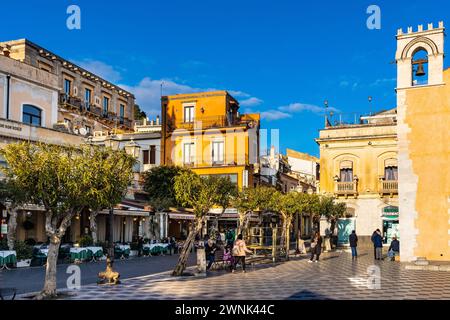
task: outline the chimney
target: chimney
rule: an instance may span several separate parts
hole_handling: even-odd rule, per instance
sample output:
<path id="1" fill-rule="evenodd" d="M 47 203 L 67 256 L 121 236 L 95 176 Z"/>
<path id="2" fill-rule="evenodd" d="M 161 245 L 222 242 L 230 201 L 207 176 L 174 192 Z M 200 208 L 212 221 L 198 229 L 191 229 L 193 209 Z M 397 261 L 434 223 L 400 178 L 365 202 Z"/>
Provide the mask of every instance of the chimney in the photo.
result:
<path id="1" fill-rule="evenodd" d="M 156 120 L 156 125 L 160 125 L 160 119 L 159 115 L 157 115 Z"/>

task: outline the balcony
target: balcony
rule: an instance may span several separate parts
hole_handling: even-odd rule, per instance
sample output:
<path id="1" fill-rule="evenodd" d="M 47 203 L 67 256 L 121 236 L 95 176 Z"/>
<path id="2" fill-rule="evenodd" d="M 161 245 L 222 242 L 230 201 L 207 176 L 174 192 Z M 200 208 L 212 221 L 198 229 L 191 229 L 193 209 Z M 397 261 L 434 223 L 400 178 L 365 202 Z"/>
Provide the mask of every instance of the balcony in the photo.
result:
<path id="1" fill-rule="evenodd" d="M 79 99 L 63 93 L 64 94 L 60 94 L 59 99 L 59 101 L 60 105 L 72 111 L 76 111 L 81 112 L 84 110 L 84 106 L 83 102 Z"/>
<path id="2" fill-rule="evenodd" d="M 379 190 L 380 196 L 386 195 L 390 195 L 392 198 L 394 194 L 398 194 L 398 180 L 385 180 L 381 179 L 380 182 Z"/>
<path id="3" fill-rule="evenodd" d="M 178 121 L 174 121 L 169 118 L 167 122 L 168 126 L 168 130 L 171 131 L 178 129 L 193 130 L 195 125 L 197 129 L 203 129 L 220 128 L 243 125 L 246 125 L 251 121 L 247 120 L 241 120 L 240 118 L 230 119 L 226 116 L 215 116 L 213 117 L 201 117 L 191 122 Z"/>
<path id="4" fill-rule="evenodd" d="M 349 195 L 352 196 L 356 197 L 357 195 L 357 180 L 350 182 L 344 182 L 336 181 L 335 184 L 335 194 L 338 196 L 343 196 L 348 197 Z"/>

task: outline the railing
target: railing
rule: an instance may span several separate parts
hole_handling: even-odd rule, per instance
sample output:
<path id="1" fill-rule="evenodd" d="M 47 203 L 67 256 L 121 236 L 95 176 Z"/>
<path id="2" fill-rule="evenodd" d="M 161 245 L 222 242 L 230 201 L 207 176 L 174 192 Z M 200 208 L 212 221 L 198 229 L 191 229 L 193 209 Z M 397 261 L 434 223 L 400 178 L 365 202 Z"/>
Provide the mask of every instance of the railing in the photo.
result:
<path id="1" fill-rule="evenodd" d="M 382 180 L 380 184 L 380 194 L 398 194 L 398 181 L 396 180 Z"/>
<path id="2" fill-rule="evenodd" d="M 249 121 L 243 121 L 240 119 L 230 119 L 226 116 L 215 116 L 213 117 L 202 117 L 195 119 L 191 122 L 179 121 L 168 120 L 168 126 L 170 131 L 177 129 L 193 130 L 194 128 L 203 129 L 216 128 L 220 128 L 245 124 Z"/>
<path id="3" fill-rule="evenodd" d="M 351 182 L 335 182 L 335 193 L 338 195 L 356 195 L 357 193 L 357 182 L 355 181 Z"/>

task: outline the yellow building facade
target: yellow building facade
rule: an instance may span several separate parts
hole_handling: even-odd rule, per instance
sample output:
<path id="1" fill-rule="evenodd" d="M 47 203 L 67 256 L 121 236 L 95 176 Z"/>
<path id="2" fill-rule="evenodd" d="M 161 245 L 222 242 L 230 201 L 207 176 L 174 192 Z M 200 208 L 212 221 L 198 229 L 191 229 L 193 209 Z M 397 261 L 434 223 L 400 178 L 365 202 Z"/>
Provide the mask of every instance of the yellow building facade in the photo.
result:
<path id="1" fill-rule="evenodd" d="M 389 244 L 394 235 L 399 236 L 398 227 L 398 179 L 396 117 L 396 110 L 394 109 L 364 117 L 360 117 L 357 121 L 349 122 L 338 121 L 333 123 L 333 119 L 327 119 L 325 128 L 321 130 L 317 142 L 320 148 L 320 174 L 319 193 L 336 196 L 337 201 L 347 203 L 347 216 L 338 221 L 337 226 L 338 245 L 347 245 L 349 233 L 354 229 L 358 234 L 360 246 L 371 246 L 370 238 L 374 230 L 380 229 L 386 239 L 385 243 Z M 328 225 L 325 221 L 321 225 L 321 232 L 326 234 Z"/>
<path id="2" fill-rule="evenodd" d="M 253 179 L 254 165 L 258 163 L 259 145 L 259 137 L 260 119 L 259 114 L 239 114 L 239 103 L 226 91 L 216 91 L 188 94 L 181 94 L 162 97 L 162 135 L 161 158 L 163 164 L 188 167 L 201 176 L 217 175 L 229 177 L 240 189 L 253 186 Z"/>
<path id="3" fill-rule="evenodd" d="M 402 261 L 413 261 L 419 258 L 430 260 L 446 261 L 450 260 L 450 132 L 449 128 L 450 118 L 450 69 L 443 69 L 444 47 L 444 24 L 440 21 L 437 27 L 430 24 L 425 28 L 420 24 L 415 31 L 410 26 L 405 33 L 401 28 L 397 33 L 397 97 L 398 119 L 399 161 L 399 190 L 400 212 L 401 253 L 400 257 Z"/>

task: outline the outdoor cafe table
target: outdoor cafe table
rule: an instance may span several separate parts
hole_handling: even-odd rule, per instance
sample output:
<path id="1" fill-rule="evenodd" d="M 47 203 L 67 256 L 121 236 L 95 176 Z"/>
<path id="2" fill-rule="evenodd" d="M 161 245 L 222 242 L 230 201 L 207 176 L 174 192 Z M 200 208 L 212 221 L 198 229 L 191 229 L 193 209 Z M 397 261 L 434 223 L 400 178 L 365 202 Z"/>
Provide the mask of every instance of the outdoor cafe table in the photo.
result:
<path id="1" fill-rule="evenodd" d="M 85 248 L 86 249 L 91 252 L 92 252 L 92 260 L 90 261 L 96 261 L 96 258 L 99 258 L 103 256 L 104 255 L 103 250 L 103 248 L 101 247 L 90 246 Z"/>
<path id="2" fill-rule="evenodd" d="M 149 248 L 150 252 L 155 251 L 154 249 L 157 248 L 161 248 L 165 251 L 167 252 L 169 244 L 167 243 L 154 243 L 150 244 L 145 244 L 144 243 L 143 248 Z"/>
<path id="3" fill-rule="evenodd" d="M 87 257 L 87 248 L 83 248 L 74 247 L 70 248 L 70 252 L 71 260 L 77 260 L 81 261 L 86 259 Z"/>
<path id="4" fill-rule="evenodd" d="M 0 251 L 0 266 L 1 266 L 0 270 L 1 270 L 5 268 L 9 270 L 9 269 L 7 266 L 7 264 L 12 264 L 16 263 L 17 260 L 17 256 L 16 251 L 9 250 L 7 251 Z"/>
<path id="5" fill-rule="evenodd" d="M 116 244 L 116 246 L 115 247 L 121 250 L 122 253 L 120 258 L 123 259 L 125 258 L 124 255 L 129 255 L 131 250 L 131 249 L 130 245 Z"/>

